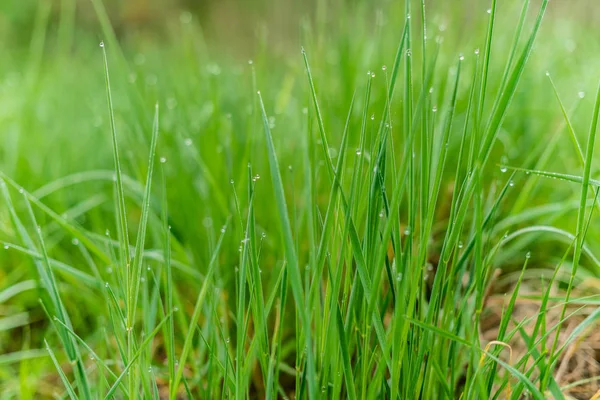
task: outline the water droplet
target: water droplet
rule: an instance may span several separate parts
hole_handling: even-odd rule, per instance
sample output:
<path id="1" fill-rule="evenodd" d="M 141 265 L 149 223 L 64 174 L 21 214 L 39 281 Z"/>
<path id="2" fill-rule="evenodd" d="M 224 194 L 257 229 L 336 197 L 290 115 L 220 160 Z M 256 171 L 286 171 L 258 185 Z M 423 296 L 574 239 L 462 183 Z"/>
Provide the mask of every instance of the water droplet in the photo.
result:
<path id="1" fill-rule="evenodd" d="M 381 210 L 379 214 L 379 217 L 382 218 L 383 218 L 384 214 L 385 216 L 384 210 Z"/>
<path id="2" fill-rule="evenodd" d="M 383 72 L 384 70 L 385 72 L 387 68 L 384 64 L 382 67 Z"/>
<path id="3" fill-rule="evenodd" d="M 230 184 L 234 184 L 234 180 L 232 179 L 230 179 Z"/>
<path id="4" fill-rule="evenodd" d="M 262 232 L 261 236 L 262 238 L 266 238 L 267 234 L 264 232 Z"/>
<path id="5" fill-rule="evenodd" d="M 398 273 L 396 277 L 396 281 L 400 282 L 402 279 L 402 273 Z"/>
<path id="6" fill-rule="evenodd" d="M 505 166 L 501 166 L 500 169 L 501 172 L 503 173 L 507 172 L 508 168 Z"/>
<path id="7" fill-rule="evenodd" d="M 356 155 L 359 156 L 362 154 L 361 150 L 359 149 L 356 150 Z"/>
<path id="8" fill-rule="evenodd" d="M 189 146 L 188 147 L 192 145 L 192 143 L 193 143 L 191 138 L 186 138 L 184 142 L 185 146 Z"/>
<path id="9" fill-rule="evenodd" d="M 548 72 L 547 70 L 545 74 L 548 78 L 550 75 L 549 70 Z"/>
<path id="10" fill-rule="evenodd" d="M 102 40 L 99 44 L 100 47 L 103 48 L 105 47 L 103 46 L 105 46 L 103 41 Z"/>
<path id="11" fill-rule="evenodd" d="M 305 115 L 309 114 L 308 113 L 308 109 L 307 107 L 303 107 L 302 109 L 302 113 Z"/>
<path id="12" fill-rule="evenodd" d="M 107 282 L 105 282 L 105 287 L 108 288 L 109 287 L 109 283 Z"/>
<path id="13" fill-rule="evenodd" d="M 526 254 L 526 259 L 529 259 L 531 257 L 531 253 L 529 250 Z"/>
<path id="14" fill-rule="evenodd" d="M 108 236 L 110 236 L 110 232 L 109 229 L 106 229 L 105 231 L 105 235 Z"/>
<path id="15" fill-rule="evenodd" d="M 24 194 L 24 189 L 23 188 L 19 188 L 18 192 L 21 194 Z"/>
<path id="16" fill-rule="evenodd" d="M 407 49 L 406 51 L 406 55 L 407 57 L 411 57 L 412 56 L 412 52 L 411 49 Z"/>
<path id="17" fill-rule="evenodd" d="M 579 91 L 578 93 L 578 97 L 581 99 L 583 99 L 585 96 L 585 92 L 583 91 Z"/>
<path id="18" fill-rule="evenodd" d="M 253 64 L 253 60 L 251 59 L 249 59 L 248 62 L 249 65 L 252 65 Z"/>
<path id="19" fill-rule="evenodd" d="M 509 182 L 509 186 L 512 187 L 514 186 L 514 182 L 512 180 Z"/>
<path id="20" fill-rule="evenodd" d="M 409 235 L 411 234 L 411 230 L 410 227 L 406 227 L 404 231 L 404 234 L 408 236 Z"/>
<path id="21" fill-rule="evenodd" d="M 432 94 L 434 90 L 434 88 L 432 87 L 429 88 L 429 93 Z"/>
<path id="22" fill-rule="evenodd" d="M 464 55 L 462 54 L 459 55 L 459 60 L 462 61 L 464 60 Z"/>
<path id="23" fill-rule="evenodd" d="M 478 49 L 477 47 L 474 52 L 475 55 L 479 55 L 480 51 L 479 47 Z"/>
<path id="24" fill-rule="evenodd" d="M 77 238 L 73 238 L 71 241 L 71 242 L 73 245 L 77 245 L 79 244 L 79 240 Z"/>
<path id="25" fill-rule="evenodd" d="M 179 310 L 179 308 L 178 307 L 174 307 L 173 310 L 174 312 L 178 312 Z"/>
<path id="26" fill-rule="evenodd" d="M 225 233 L 226 231 L 226 226 L 224 226 L 226 225 L 222 226 L 221 231 L 220 229 L 221 233 Z"/>
<path id="27" fill-rule="evenodd" d="M 259 96 L 261 94 L 260 90 L 258 90 L 257 93 Z"/>
<path id="28" fill-rule="evenodd" d="M 141 282 L 145 282 L 145 277 L 141 277 L 140 280 Z"/>
<path id="29" fill-rule="evenodd" d="M 4 247 L 5 250 L 8 250 L 9 249 L 9 245 L 7 244 L 5 244 Z"/>
<path id="30" fill-rule="evenodd" d="M 370 69 L 367 73 L 367 74 L 370 78 L 371 75 L 371 73 Z"/>
<path id="31" fill-rule="evenodd" d="M 434 113 L 436 113 L 438 111 L 437 106 L 433 106 L 432 111 Z"/>
<path id="32" fill-rule="evenodd" d="M 488 9 L 487 12 L 489 14 L 491 14 L 492 10 L 490 9 Z"/>
<path id="33" fill-rule="evenodd" d="M 226 344 L 227 343 L 230 343 L 230 338 L 229 337 L 225 339 Z"/>
<path id="34" fill-rule="evenodd" d="M 147 271 L 151 271 L 151 267 L 149 265 L 147 268 Z"/>
<path id="35" fill-rule="evenodd" d="M 167 158 L 163 156 L 164 157 L 160 157 L 160 163 L 164 164 L 165 163 L 167 162 Z"/>
<path id="36" fill-rule="evenodd" d="M 458 248 L 460 249 L 463 248 L 463 244 L 461 240 L 458 244 Z"/>
<path id="37" fill-rule="evenodd" d="M 375 115 L 373 113 L 371 116 L 371 120 L 374 120 L 375 119 Z"/>

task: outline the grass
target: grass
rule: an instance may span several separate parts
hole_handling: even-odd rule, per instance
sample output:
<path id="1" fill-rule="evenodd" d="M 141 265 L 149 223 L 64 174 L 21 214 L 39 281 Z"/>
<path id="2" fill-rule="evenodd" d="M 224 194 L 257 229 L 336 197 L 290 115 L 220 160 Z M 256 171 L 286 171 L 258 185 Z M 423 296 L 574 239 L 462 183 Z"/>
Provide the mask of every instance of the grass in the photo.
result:
<path id="1" fill-rule="evenodd" d="M 339 8 L 319 0 L 314 17 L 299 21 L 299 38 L 290 51 L 281 49 L 275 33 L 258 34 L 250 63 L 224 53 L 226 44 L 206 40 L 196 18 L 167 19 L 162 40 L 150 35 L 126 39 L 115 34 L 102 1 L 92 1 L 99 32 L 91 36 L 74 23 L 77 2 L 64 1 L 60 12 L 50 3 L 40 1 L 28 50 L 4 44 L 7 62 L 0 66 L 0 193 L 0 388 L 4 398 L 351 398 L 464 398 L 598 398 L 597 326 L 600 315 L 597 210 L 600 183 L 594 163 L 600 96 L 586 97 L 598 84 L 598 54 L 582 11 L 549 1 L 475 1 L 464 9 L 427 2 L 355 2 Z M 336 31 L 327 26 L 327 19 L 336 20 Z"/>

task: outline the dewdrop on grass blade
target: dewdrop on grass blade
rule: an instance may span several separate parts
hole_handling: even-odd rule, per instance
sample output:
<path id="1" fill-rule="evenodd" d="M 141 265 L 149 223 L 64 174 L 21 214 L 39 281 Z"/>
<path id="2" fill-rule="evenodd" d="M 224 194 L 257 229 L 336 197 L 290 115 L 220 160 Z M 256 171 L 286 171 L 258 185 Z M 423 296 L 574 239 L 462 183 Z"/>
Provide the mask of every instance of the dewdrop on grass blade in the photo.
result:
<path id="1" fill-rule="evenodd" d="M 160 163 L 165 164 L 167 162 L 167 158 L 163 156 L 164 157 L 160 157 Z"/>
<path id="2" fill-rule="evenodd" d="M 506 165 L 508 163 L 508 159 L 506 156 L 502 156 L 500 161 L 501 163 L 500 171 L 503 173 L 507 172 L 508 169 Z"/>

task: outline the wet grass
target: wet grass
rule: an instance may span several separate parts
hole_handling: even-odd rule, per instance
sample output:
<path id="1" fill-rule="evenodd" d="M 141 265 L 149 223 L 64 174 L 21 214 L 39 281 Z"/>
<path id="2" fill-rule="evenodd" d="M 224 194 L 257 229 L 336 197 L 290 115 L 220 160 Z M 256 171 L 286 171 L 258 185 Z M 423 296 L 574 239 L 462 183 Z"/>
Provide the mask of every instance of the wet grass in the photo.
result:
<path id="1" fill-rule="evenodd" d="M 40 3 L 29 51 L 7 50 L 9 62 L 1 66 L 0 227 L 0 388 L 7 398 L 426 398 L 566 398 L 573 382 L 556 377 L 566 351 L 590 336 L 600 315 L 597 210 L 598 181 L 594 161 L 600 94 L 595 96 L 598 60 L 586 25 L 577 21 L 576 11 L 545 1 L 492 2 L 475 2 L 469 10 L 447 10 L 443 5 L 358 3 L 335 11 L 337 31 L 325 26 L 327 5 L 319 3 L 316 22 L 306 18 L 299 24 L 302 45 L 290 51 L 273 50 L 269 34 L 257 34 L 255 56 L 248 62 L 215 53 L 190 13 L 170 22 L 166 40 L 119 40 L 100 1 L 93 1 L 103 40 L 78 35 L 67 11 L 52 25 L 50 3 Z M 489 297 L 506 293 L 491 342 L 483 337 Z M 534 299 L 536 311 L 524 316 L 515 310 L 524 299 Z"/>

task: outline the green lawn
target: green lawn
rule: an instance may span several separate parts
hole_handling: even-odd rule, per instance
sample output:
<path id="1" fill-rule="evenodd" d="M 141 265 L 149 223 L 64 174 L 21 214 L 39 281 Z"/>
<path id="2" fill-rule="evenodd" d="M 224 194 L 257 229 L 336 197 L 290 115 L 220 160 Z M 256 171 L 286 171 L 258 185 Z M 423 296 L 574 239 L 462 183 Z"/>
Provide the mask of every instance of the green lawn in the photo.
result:
<path id="1" fill-rule="evenodd" d="M 600 50 L 595 1 L 514 0 L 430 1 L 330 1 L 320 0 L 294 9 L 276 26 L 273 16 L 244 20 L 243 13 L 210 23 L 212 30 L 203 30 L 197 16 L 183 10 L 165 14 L 159 28 L 140 31 L 114 24 L 99 0 L 84 5 L 95 24 L 84 26 L 78 1 L 36 2 L 28 28 L 18 7 L 7 7 L 0 21 L 0 300 L 0 399 L 208 398 L 491 399 L 598 398 L 600 394 L 600 240 L 597 124 L 600 107 Z"/>

